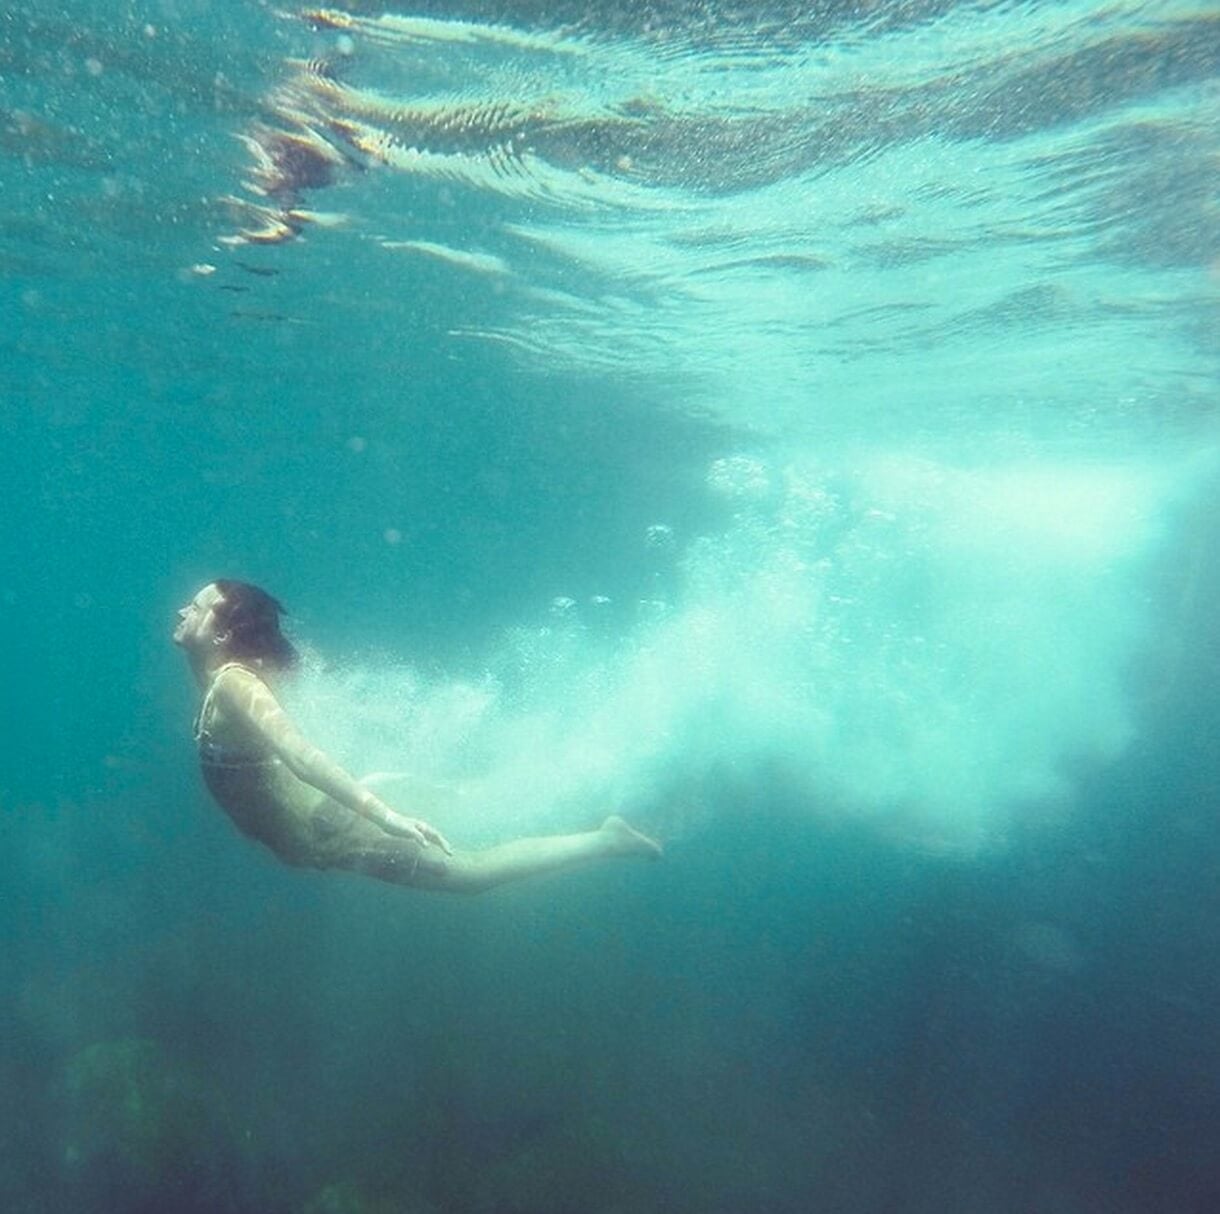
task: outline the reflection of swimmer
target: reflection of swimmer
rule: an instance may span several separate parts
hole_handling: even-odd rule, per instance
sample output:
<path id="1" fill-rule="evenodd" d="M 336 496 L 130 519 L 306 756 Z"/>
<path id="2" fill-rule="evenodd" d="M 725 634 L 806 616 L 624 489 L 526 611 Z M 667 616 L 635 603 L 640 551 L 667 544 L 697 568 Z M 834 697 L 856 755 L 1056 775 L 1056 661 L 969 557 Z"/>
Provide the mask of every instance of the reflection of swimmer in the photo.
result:
<path id="1" fill-rule="evenodd" d="M 301 734 L 281 707 L 274 690 L 276 679 L 298 661 L 296 651 L 279 629 L 279 602 L 256 586 L 222 579 L 205 586 L 182 611 L 173 638 L 185 651 L 203 695 L 194 729 L 204 781 L 212 795 L 242 832 L 264 844 L 288 864 L 351 871 L 389 882 L 436 890 L 478 892 L 503 883 L 613 857 L 657 857 L 661 847 L 613 815 L 598 829 L 580 834 L 521 839 L 478 852 L 454 852 L 440 833 L 426 822 L 395 812 L 366 785 L 350 776 Z"/>

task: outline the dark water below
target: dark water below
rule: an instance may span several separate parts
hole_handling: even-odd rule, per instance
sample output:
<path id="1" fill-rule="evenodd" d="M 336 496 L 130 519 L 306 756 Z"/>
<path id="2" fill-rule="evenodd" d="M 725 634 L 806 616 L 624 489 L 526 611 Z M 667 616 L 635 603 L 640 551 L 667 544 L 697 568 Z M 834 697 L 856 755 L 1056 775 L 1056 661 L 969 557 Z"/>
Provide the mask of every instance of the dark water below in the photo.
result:
<path id="1" fill-rule="evenodd" d="M 1207 1214 L 1220 1209 L 1217 593 L 1217 19 L 1203 7 L 1171 3 L 718 5 L 422 4 L 409 11 L 177 0 L 109 5 L 55 1 L 0 12 L 0 622 L 8 640 L 0 702 L 7 740 L 0 775 L 0 1208 L 10 1212 L 315 1214 L 738 1214 Z M 205 797 L 190 748 L 191 688 L 168 638 L 175 608 L 214 576 L 249 577 L 281 596 L 310 661 L 288 696 L 299 720 L 354 772 L 395 768 L 468 793 L 428 811 L 459 845 L 587 827 L 616 807 L 666 842 L 664 864 L 605 866 L 463 901 L 282 867 L 236 834 Z"/>

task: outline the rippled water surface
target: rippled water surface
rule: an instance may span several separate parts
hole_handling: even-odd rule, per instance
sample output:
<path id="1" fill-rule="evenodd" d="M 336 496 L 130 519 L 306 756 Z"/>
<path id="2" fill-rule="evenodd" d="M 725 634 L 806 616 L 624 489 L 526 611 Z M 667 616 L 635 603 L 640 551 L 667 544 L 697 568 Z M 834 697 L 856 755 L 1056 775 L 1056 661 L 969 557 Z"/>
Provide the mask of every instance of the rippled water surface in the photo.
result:
<path id="1" fill-rule="evenodd" d="M 0 11 L 0 621 L 7 643 L 0 698 L 8 754 L 0 769 L 0 1036 L 18 1047 L 0 1054 L 0 1208 L 17 1211 L 351 1214 L 808 1214 L 1206 1214 L 1216 1208 L 1217 911 L 1217 351 L 1220 347 L 1220 20 L 1207 4 L 1148 2 L 697 4 L 260 2 L 15 0 Z M 583 827 L 614 807 L 665 841 L 665 864 L 600 870 L 460 904 L 277 865 L 230 829 L 200 788 L 190 744 L 191 689 L 166 636 L 175 608 L 214 576 L 250 577 L 283 598 L 307 664 L 284 697 L 305 729 L 354 772 L 400 771 L 406 799 L 464 847 Z"/>
<path id="2" fill-rule="evenodd" d="M 142 266 L 155 277 L 211 262 L 209 323 L 352 324 L 371 346 L 424 311 L 435 338 L 459 357 L 467 342 L 503 343 L 533 372 L 592 371 L 643 382 L 668 403 L 774 435 L 868 434 L 878 422 L 910 431 L 1018 427 L 1045 438 L 1126 436 L 1140 422 L 1174 430 L 1205 409 L 1214 320 L 1217 19 L 1203 5 L 1059 3 L 750 7 L 647 5 L 607 20 L 581 6 L 385 9 L 183 5 L 112 13 L 17 5 L 4 17 L 4 144 L 14 182 L 4 201 L 4 257 L 15 273 L 61 275 Z M 291 276 L 273 294 L 254 271 Z M 272 240 L 303 246 L 267 254 Z"/>

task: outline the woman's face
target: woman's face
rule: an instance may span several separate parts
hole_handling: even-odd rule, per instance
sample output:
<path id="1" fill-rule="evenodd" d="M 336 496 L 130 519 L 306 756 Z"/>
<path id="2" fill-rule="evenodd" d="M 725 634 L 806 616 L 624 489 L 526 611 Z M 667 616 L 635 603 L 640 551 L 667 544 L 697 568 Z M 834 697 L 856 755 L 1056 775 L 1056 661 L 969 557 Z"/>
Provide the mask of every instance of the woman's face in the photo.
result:
<path id="1" fill-rule="evenodd" d="M 208 584 L 191 601 L 178 611 L 179 621 L 173 632 L 173 639 L 175 643 L 187 648 L 198 648 L 212 644 L 221 633 L 214 610 L 224 597 L 214 584 Z"/>

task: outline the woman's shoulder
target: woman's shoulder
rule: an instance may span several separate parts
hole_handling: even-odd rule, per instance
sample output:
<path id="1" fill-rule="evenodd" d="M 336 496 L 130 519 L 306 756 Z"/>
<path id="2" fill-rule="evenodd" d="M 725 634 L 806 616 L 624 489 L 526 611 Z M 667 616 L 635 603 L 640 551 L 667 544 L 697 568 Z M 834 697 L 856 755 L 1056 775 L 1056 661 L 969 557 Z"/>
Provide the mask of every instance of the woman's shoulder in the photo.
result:
<path id="1" fill-rule="evenodd" d="M 253 666 L 243 661 L 233 660 L 224 663 L 216 668 L 211 674 L 210 683 L 215 686 L 224 680 L 228 680 L 238 677 L 246 679 L 253 679 L 263 682 L 261 675 Z"/>
<path id="2" fill-rule="evenodd" d="M 232 661 L 219 666 L 211 677 L 208 693 L 226 698 L 238 692 L 270 692 L 267 681 L 259 671 L 244 662 Z"/>

